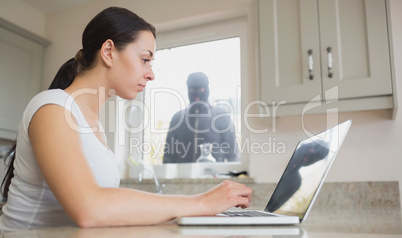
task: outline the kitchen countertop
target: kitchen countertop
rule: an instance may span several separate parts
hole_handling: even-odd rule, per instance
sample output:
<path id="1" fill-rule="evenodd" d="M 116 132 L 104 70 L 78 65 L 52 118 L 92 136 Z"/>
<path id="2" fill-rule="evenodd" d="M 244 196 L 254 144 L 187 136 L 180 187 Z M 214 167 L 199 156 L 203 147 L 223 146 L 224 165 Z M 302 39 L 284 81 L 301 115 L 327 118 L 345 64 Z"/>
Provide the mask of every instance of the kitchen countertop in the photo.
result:
<path id="1" fill-rule="evenodd" d="M 331 209 L 312 209 L 309 218 L 303 223 L 296 226 L 267 226 L 221 227 L 217 226 L 213 227 L 185 227 L 179 226 L 173 221 L 159 225 L 153 226 L 141 226 L 110 228 L 82 229 L 70 227 L 53 228 L 21 231 L 5 233 L 0 236 L 5 238 L 24 237 L 69 237 L 73 238 L 78 237 L 83 237 L 87 238 L 96 237 L 184 237 L 204 237 L 208 236 L 217 237 L 298 237 L 308 238 L 317 237 L 323 238 L 342 237 L 402 237 L 402 233 L 401 212 L 399 208 L 376 208 L 344 209 L 343 210 Z"/>
<path id="2" fill-rule="evenodd" d="M 0 236 L 9 238 L 18 237 L 69 237 L 73 238 L 78 237 L 120 237 L 205 237 L 209 236 L 216 237 L 301 237 L 305 238 L 318 237 L 322 238 L 331 237 L 402 237 L 401 207 L 398 182 L 391 181 L 387 182 L 361 182 L 325 183 L 306 221 L 296 226 L 275 226 L 211 227 L 180 227 L 174 221 L 154 226 L 139 226 L 112 228 L 81 229 L 74 227 L 65 227 L 19 231 L 0 234 Z M 205 191 L 221 181 L 217 179 L 192 180 L 159 180 L 164 186 L 164 192 L 171 194 L 194 194 Z M 253 188 L 252 209 L 262 210 L 266 206 L 267 200 L 272 194 L 275 184 L 255 183 L 251 178 L 238 180 Z M 140 183 L 130 180 L 121 182 L 122 187 L 134 188 L 151 192 L 156 189 L 152 181 L 144 181 Z"/>

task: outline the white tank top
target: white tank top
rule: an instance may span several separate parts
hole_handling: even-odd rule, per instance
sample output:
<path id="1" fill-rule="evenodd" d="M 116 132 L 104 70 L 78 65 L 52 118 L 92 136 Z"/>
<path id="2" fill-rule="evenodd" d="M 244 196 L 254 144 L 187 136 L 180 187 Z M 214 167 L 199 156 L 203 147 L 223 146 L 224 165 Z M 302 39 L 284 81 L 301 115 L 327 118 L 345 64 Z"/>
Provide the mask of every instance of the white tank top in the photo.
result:
<path id="1" fill-rule="evenodd" d="M 83 151 L 99 186 L 104 187 L 118 187 L 120 182 L 120 178 L 116 160 L 112 151 L 110 150 L 101 143 L 87 123 L 80 109 L 69 94 L 60 89 L 55 89 L 41 92 L 32 99 L 25 110 L 18 131 L 16 157 L 14 164 L 14 175 L 9 190 L 7 203 L 2 208 L 3 214 L 0 218 L 0 231 L 7 231 L 43 227 L 66 226 L 77 226 L 66 214 L 46 183 L 38 167 L 28 134 L 28 129 L 31 119 L 38 109 L 47 104 L 54 104 L 65 108 L 70 111 L 77 121 L 79 125 Z"/>

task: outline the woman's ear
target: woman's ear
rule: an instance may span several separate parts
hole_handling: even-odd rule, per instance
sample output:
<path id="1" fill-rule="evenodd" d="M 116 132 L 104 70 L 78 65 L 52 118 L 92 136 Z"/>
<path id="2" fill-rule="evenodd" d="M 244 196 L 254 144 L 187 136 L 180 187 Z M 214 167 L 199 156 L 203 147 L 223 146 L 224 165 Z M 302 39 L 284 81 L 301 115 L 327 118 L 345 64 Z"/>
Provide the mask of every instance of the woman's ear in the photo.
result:
<path id="1" fill-rule="evenodd" d="M 112 53 L 114 49 L 115 48 L 114 43 L 112 40 L 108 39 L 103 44 L 100 51 L 100 55 L 102 60 L 105 64 L 106 66 L 111 67 L 113 63 L 113 55 Z"/>

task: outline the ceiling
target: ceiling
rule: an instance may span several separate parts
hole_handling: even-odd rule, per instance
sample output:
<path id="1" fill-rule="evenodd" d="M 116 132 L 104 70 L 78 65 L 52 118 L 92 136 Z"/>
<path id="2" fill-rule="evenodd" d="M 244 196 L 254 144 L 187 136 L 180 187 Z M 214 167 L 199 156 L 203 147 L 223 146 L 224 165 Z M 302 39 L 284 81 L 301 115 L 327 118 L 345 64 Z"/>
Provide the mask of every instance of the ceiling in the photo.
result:
<path id="1" fill-rule="evenodd" d="M 84 4 L 88 2 L 95 1 L 93 0 L 21 0 L 25 3 L 37 9 L 42 12 L 47 13 L 48 13 L 65 9 L 79 5 Z"/>

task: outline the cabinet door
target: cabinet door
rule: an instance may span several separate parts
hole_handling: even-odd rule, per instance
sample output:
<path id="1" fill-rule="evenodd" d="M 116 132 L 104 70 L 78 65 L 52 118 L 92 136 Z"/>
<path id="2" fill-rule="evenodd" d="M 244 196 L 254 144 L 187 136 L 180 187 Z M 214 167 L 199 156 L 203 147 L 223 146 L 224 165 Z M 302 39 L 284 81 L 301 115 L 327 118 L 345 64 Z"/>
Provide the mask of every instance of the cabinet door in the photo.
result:
<path id="1" fill-rule="evenodd" d="M 5 138 L 14 140 L 17 132 L 19 123 L 21 120 L 24 109 L 29 101 L 40 89 L 40 81 L 42 74 L 43 47 L 40 45 L 2 28 L 0 28 L 0 116 L 0 138 Z"/>
<path id="2" fill-rule="evenodd" d="M 322 71 L 323 87 L 324 91 L 339 85 L 337 97 L 341 99 L 365 97 L 370 96 L 391 95 L 392 93 L 388 38 L 385 0 L 319 0 L 319 14 L 321 47 Z M 332 70 L 333 74 L 330 78 L 328 68 L 328 57 L 327 48 L 331 46 L 333 65 Z"/>
<path id="3" fill-rule="evenodd" d="M 315 98 L 321 94 L 321 89 L 319 41 L 318 29 L 317 0 L 307 0 L 303 1 L 295 0 L 260 0 L 259 5 L 260 73 L 260 96 L 261 100 L 269 104 L 273 102 L 286 101 L 287 104 L 294 103 L 307 102 Z M 308 65 L 309 59 L 308 53 L 310 49 L 312 52 L 311 60 L 312 58 L 313 68 L 311 74 L 314 79 L 309 79 L 309 72 Z"/>

